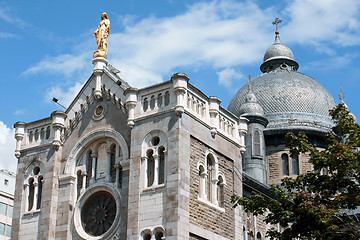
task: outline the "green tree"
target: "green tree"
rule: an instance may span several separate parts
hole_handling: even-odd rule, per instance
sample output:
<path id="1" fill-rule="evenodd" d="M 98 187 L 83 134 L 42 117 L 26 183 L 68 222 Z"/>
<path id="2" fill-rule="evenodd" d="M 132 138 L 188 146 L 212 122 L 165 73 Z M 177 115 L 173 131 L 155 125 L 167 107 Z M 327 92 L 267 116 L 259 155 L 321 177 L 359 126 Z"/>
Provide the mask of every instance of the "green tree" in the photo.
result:
<path id="1" fill-rule="evenodd" d="M 252 193 L 248 199 L 238 196 L 232 196 L 234 207 L 241 205 L 248 211 L 252 211 L 255 215 L 265 214 L 267 223 L 278 224 L 282 227 L 281 233 L 275 229 L 268 230 L 267 234 L 272 239 L 360 239 L 360 223 L 353 211 L 360 205 L 360 129 L 354 118 L 348 110 L 345 104 L 342 103 L 329 112 L 337 127 L 325 135 L 326 149 L 319 149 L 310 143 L 307 136 L 302 132 L 297 135 L 290 133 L 286 135 L 286 142 L 292 156 L 297 156 L 301 153 L 309 154 L 311 163 L 317 171 L 307 172 L 294 179 L 288 178 L 283 179 L 280 186 L 270 186 L 270 197 L 259 193 Z M 325 168 L 328 174 L 320 174 Z"/>

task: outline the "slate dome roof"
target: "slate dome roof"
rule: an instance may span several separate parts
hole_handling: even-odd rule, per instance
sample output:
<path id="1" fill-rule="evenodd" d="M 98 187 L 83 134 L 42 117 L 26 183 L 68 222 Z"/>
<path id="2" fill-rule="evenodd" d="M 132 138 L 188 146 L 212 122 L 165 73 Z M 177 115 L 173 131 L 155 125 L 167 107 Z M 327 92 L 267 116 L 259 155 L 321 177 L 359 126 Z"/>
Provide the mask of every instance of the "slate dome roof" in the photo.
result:
<path id="1" fill-rule="evenodd" d="M 280 42 L 279 35 L 276 31 L 275 43 L 265 52 L 264 61 L 260 68 L 264 73 L 254 78 L 240 89 L 233 97 L 227 109 L 239 117 L 243 112 L 242 105 L 246 102 L 249 85 L 251 83 L 251 90 L 256 97 L 264 112 L 264 116 L 269 122 L 267 130 L 289 129 L 312 130 L 324 132 L 330 130 L 334 123 L 329 116 L 329 110 L 336 106 L 334 99 L 331 95 L 322 85 L 312 78 L 302 73 L 297 72 L 298 67 L 298 63 L 294 60 L 294 56 L 291 50 Z"/>

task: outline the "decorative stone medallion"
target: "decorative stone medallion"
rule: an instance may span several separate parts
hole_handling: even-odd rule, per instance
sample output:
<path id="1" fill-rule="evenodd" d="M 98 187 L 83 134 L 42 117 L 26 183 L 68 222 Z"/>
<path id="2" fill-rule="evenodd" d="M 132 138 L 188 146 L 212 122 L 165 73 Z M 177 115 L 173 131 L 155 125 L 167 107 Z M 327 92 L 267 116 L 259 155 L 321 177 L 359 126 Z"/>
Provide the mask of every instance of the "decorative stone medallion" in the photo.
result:
<path id="1" fill-rule="evenodd" d="M 106 113 L 107 109 L 107 105 L 104 103 L 102 102 L 98 104 L 95 108 L 93 115 L 93 119 L 95 120 L 99 120 L 103 119 Z"/>

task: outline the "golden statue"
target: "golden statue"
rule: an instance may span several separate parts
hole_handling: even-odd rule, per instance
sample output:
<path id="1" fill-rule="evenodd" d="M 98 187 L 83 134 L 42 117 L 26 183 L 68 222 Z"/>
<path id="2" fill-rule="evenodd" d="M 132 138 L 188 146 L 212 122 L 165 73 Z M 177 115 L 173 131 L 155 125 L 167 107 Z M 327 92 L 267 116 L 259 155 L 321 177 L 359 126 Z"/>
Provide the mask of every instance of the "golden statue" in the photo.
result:
<path id="1" fill-rule="evenodd" d="M 110 30 L 110 21 L 106 13 L 104 12 L 102 12 L 101 17 L 101 21 L 99 25 L 93 34 L 94 34 L 96 39 L 97 45 L 97 51 L 94 52 L 93 57 L 93 58 L 100 57 L 107 58 L 108 38 Z"/>

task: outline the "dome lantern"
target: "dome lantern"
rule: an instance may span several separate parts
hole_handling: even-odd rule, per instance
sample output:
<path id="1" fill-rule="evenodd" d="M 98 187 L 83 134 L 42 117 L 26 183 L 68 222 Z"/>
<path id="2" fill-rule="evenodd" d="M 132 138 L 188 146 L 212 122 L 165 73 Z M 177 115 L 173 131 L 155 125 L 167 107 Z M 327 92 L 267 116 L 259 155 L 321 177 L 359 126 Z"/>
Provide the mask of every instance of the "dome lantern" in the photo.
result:
<path id="1" fill-rule="evenodd" d="M 279 34 L 278 25 L 278 24 L 282 22 L 283 21 L 278 18 L 276 18 L 274 22 L 271 24 L 276 25 L 275 38 L 275 40 L 273 44 L 267 50 L 264 56 L 263 63 L 260 67 L 260 69 L 263 73 L 272 71 L 277 69 L 295 71 L 297 70 L 299 66 L 297 62 L 294 60 L 294 56 L 291 50 L 285 45 L 281 43 Z"/>

